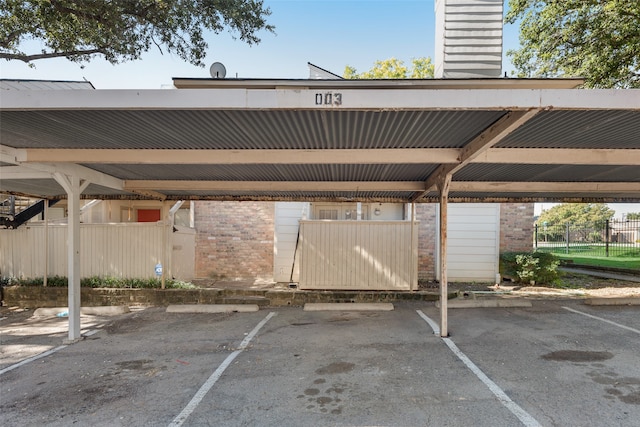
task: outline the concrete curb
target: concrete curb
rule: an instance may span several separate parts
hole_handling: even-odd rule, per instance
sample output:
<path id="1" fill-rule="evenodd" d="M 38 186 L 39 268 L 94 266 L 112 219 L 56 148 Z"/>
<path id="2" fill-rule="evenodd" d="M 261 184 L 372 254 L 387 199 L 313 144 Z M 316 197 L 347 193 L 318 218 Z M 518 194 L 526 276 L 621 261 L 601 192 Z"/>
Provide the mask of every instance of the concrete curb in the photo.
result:
<path id="1" fill-rule="evenodd" d="M 255 312 L 259 310 L 259 306 L 256 304 L 187 304 L 183 305 L 169 305 L 165 311 L 169 313 L 220 313 L 243 312 Z"/>
<path id="2" fill-rule="evenodd" d="M 84 315 L 92 315 L 105 316 L 125 314 L 130 312 L 129 306 L 95 306 L 93 307 L 80 307 L 80 313 Z M 54 307 L 52 308 L 39 308 L 35 310 L 33 316 L 36 317 L 54 317 L 67 312 L 67 315 L 59 317 L 68 317 L 68 307 Z"/>
<path id="3" fill-rule="evenodd" d="M 640 297 L 614 297 L 612 298 L 589 298 L 584 301 L 584 304 L 588 305 L 597 306 L 614 306 L 619 305 L 636 306 L 640 306 Z"/>
<path id="4" fill-rule="evenodd" d="M 390 311 L 394 310 L 393 304 L 389 303 L 306 303 L 304 306 L 303 311 Z"/>
<path id="5" fill-rule="evenodd" d="M 530 301 L 518 299 L 482 299 L 456 299 L 448 300 L 447 305 L 448 308 L 519 308 L 533 307 Z M 440 307 L 440 303 L 436 301 L 436 307 Z"/>

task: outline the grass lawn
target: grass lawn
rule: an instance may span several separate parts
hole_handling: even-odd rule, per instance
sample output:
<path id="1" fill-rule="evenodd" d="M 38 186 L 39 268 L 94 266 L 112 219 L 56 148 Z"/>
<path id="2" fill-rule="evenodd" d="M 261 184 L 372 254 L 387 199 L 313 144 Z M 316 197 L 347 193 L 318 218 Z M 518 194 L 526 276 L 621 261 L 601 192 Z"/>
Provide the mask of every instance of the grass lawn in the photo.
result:
<path id="1" fill-rule="evenodd" d="M 555 256 L 562 260 L 572 260 L 574 264 L 614 268 L 625 269 L 632 269 L 640 271 L 640 257 L 607 257 L 584 255 L 554 253 Z"/>

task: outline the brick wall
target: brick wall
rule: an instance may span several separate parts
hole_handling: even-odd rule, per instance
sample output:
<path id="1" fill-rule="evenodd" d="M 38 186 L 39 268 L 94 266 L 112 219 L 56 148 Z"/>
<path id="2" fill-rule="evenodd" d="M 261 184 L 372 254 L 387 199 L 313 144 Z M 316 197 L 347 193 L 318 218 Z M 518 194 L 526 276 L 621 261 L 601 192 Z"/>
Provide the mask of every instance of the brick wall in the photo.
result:
<path id="1" fill-rule="evenodd" d="M 534 203 L 502 203 L 500 211 L 500 252 L 511 251 L 528 251 L 532 250 L 532 243 L 534 227 L 533 221 L 534 211 Z"/>
<path id="2" fill-rule="evenodd" d="M 418 234 L 418 280 L 433 280 L 435 277 L 436 241 L 436 234 L 438 231 L 436 227 L 436 204 L 416 204 L 416 220 L 420 222 Z"/>
<path id="3" fill-rule="evenodd" d="M 196 252 L 195 273 L 196 278 L 213 278 L 221 280 L 260 280 L 271 281 L 273 277 L 274 215 L 275 209 L 274 202 L 235 202 L 201 201 L 195 203 Z"/>
<path id="4" fill-rule="evenodd" d="M 273 280 L 274 215 L 275 207 L 273 202 L 195 202 L 196 258 L 195 274 L 197 278 L 214 278 L 222 280 Z M 531 251 L 532 243 L 534 204 L 506 203 L 501 205 L 500 214 L 500 251 Z M 420 223 L 418 249 L 418 280 L 431 280 L 435 279 L 436 239 L 436 204 L 416 204 L 416 218 Z"/>

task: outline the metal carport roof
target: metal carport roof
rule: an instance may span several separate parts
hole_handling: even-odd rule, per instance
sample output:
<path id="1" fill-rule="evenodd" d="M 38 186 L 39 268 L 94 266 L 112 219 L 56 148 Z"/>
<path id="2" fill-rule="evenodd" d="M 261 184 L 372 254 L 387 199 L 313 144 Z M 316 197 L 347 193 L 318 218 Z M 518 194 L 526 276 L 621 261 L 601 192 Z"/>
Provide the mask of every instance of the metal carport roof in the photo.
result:
<path id="1" fill-rule="evenodd" d="M 52 172 L 73 173 L 90 182 L 82 198 L 154 198 L 164 200 L 328 200 L 437 202 L 435 177 L 445 171 L 452 172 L 449 201 L 640 201 L 640 90 L 573 90 L 580 80 L 473 79 L 469 80 L 280 80 L 206 79 L 173 79 L 179 90 L 109 90 L 3 91 L 0 107 L 0 188 L 2 192 L 64 199 L 65 191 L 51 176 Z"/>
<path id="2" fill-rule="evenodd" d="M 183 90 L 3 90 L 0 108 L 0 192 L 32 195 L 47 198 L 68 198 L 69 340 L 80 339 L 79 198 L 149 198 L 163 200 L 328 200 L 424 202 L 440 202 L 440 270 L 441 336 L 447 336 L 446 222 L 448 201 L 640 201 L 640 90 L 577 90 L 578 80 L 524 80 L 500 79 L 440 80 L 290 80 L 174 79 L 174 84 Z"/>

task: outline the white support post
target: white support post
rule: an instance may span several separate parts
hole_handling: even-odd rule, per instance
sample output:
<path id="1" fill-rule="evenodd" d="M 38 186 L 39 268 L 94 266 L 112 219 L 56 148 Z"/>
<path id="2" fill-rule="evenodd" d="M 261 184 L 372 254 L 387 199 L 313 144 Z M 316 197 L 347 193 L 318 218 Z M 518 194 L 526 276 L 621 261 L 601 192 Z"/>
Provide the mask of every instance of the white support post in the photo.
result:
<path id="1" fill-rule="evenodd" d="M 69 323 L 68 342 L 75 342 L 81 338 L 81 330 L 80 313 L 81 303 L 80 272 L 80 194 L 84 191 L 90 182 L 81 180 L 78 176 L 71 176 L 60 173 L 54 173 L 54 177 L 67 193 L 68 211 L 68 302 Z"/>
<path id="2" fill-rule="evenodd" d="M 414 260 L 418 261 L 414 250 L 415 241 L 414 237 L 415 215 L 415 203 L 410 203 L 411 211 L 409 219 L 411 221 L 410 228 L 410 250 L 411 256 L 409 257 L 411 265 L 410 266 L 410 290 L 415 292 L 416 288 L 414 286 L 414 281 L 416 278 L 414 273 L 417 269 L 414 264 Z"/>
<path id="3" fill-rule="evenodd" d="M 441 337 L 448 337 L 448 296 L 447 259 L 447 218 L 448 196 L 452 174 L 447 174 L 438 181 L 439 195 L 439 203 L 440 207 L 439 212 L 439 220 L 440 224 L 439 231 L 439 240 L 440 246 L 439 251 L 440 273 L 440 333 Z"/>
<path id="4" fill-rule="evenodd" d="M 169 240 L 168 232 L 170 232 L 171 228 L 169 216 L 170 216 L 169 210 L 167 207 L 167 203 L 163 201 L 162 203 L 161 214 L 162 224 L 164 228 L 163 232 L 162 247 L 162 262 L 161 289 L 165 289 L 166 284 L 167 266 L 168 251 L 167 247 Z"/>
<path id="5" fill-rule="evenodd" d="M 44 288 L 48 286 L 48 278 L 49 270 L 48 272 L 49 264 L 49 226 L 48 228 L 49 214 L 48 210 L 49 208 L 49 200 L 44 199 L 44 265 L 43 284 Z"/>
<path id="6" fill-rule="evenodd" d="M 163 268 L 163 278 L 166 274 L 169 278 L 173 278 L 173 232 L 175 224 L 175 215 L 179 209 L 180 209 L 184 202 L 182 200 L 176 202 L 168 211 L 168 223 L 167 228 L 165 232 L 167 240 L 166 245 L 166 254 L 165 265 Z M 163 280 L 163 284 L 166 284 L 165 280 Z"/>

